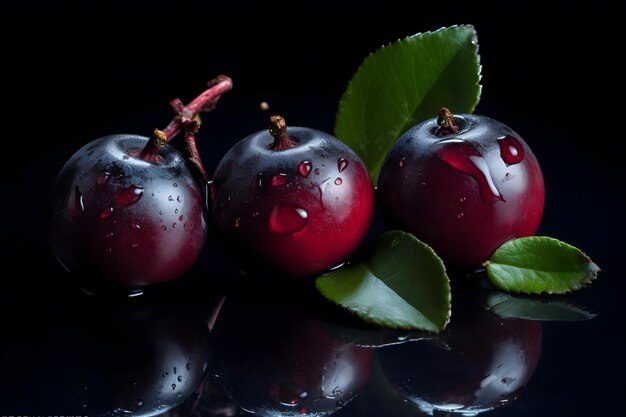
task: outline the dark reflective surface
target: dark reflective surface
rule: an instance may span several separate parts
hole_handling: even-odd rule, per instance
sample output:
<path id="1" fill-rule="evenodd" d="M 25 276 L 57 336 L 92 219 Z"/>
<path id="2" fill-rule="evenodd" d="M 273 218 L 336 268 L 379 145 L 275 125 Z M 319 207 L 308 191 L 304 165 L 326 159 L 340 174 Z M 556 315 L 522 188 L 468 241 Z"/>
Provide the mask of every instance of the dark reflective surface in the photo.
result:
<path id="1" fill-rule="evenodd" d="M 353 13 L 318 12 L 316 24 L 269 24 L 259 17 L 257 26 L 242 25 L 239 10 L 224 18 L 230 25 L 213 26 L 215 15 L 195 9 L 184 18 L 199 21 L 170 30 L 155 30 L 154 20 L 130 18 L 121 25 L 112 13 L 102 27 L 86 19 L 59 20 L 24 12 L 24 28 L 39 26 L 48 30 L 38 43 L 28 42 L 6 24 L 6 70 L 14 73 L 2 79 L 3 98 L 12 106 L 4 125 L 0 251 L 2 270 L 0 282 L 0 415 L 125 415 L 134 407 L 138 416 L 160 411 L 175 417 L 249 416 L 237 405 L 269 411 L 264 415 L 293 415 L 299 409 L 279 404 L 307 391 L 307 411 L 339 417 L 421 416 L 432 405 L 452 404 L 488 408 L 504 399 L 509 400 L 482 416 L 569 416 L 614 415 L 619 412 L 626 385 L 623 300 L 626 289 L 623 239 L 625 203 L 622 129 L 610 101 L 620 97 L 611 73 L 620 67 L 608 65 L 614 54 L 603 52 L 599 45 L 612 45 L 606 8 L 596 25 L 588 11 L 571 21 L 548 10 L 514 9 L 520 25 L 507 18 L 494 19 L 472 3 L 464 9 L 420 2 L 413 9 L 373 8 L 361 22 Z M 208 171 L 213 172 L 221 156 L 238 140 L 266 126 L 268 114 L 257 109 L 262 100 L 291 123 L 332 132 L 336 107 L 345 85 L 363 58 L 381 44 L 417 32 L 465 22 L 477 24 L 485 86 L 477 111 L 506 123 L 523 137 L 539 159 L 546 183 L 546 206 L 538 234 L 555 237 L 582 248 L 603 270 L 592 285 L 561 300 L 583 306 L 598 316 L 586 322 L 541 322 L 541 356 L 531 372 L 538 324 L 499 319 L 470 301 L 466 311 L 461 296 L 481 288 L 480 280 L 452 273 L 454 315 L 449 330 L 437 337 L 369 329 L 319 299 L 311 288 L 282 286 L 247 292 L 211 233 L 198 262 L 184 279 L 149 290 L 141 297 L 123 301 L 98 300 L 80 295 L 76 277 L 69 276 L 52 257 L 48 242 L 52 182 L 69 156 L 89 141 L 105 135 L 125 132 L 146 135 L 172 117 L 167 102 L 177 96 L 188 100 L 213 76 L 222 72 L 234 77 L 235 89 L 220 101 L 215 112 L 204 116 L 198 143 Z M 329 392 L 316 388 L 324 376 L 341 383 L 343 408 L 324 396 Z M 196 40 L 193 59 L 177 61 L 177 46 Z M 285 41 L 283 61 L 269 56 L 267 47 Z M 356 372 L 347 378 L 331 361 L 336 356 Z M 221 295 L 228 294 L 223 313 L 212 318 Z M 383 229 L 378 219 L 368 238 L 369 242 Z M 168 52 L 172 54 L 163 65 L 149 65 Z M 73 41 L 79 36 L 92 47 L 86 48 Z M 106 42 L 94 42 L 95 34 L 106 34 Z M 215 338 L 208 334 L 208 325 L 215 322 Z M 350 35 L 344 35 L 347 23 L 355 23 Z M 151 28 L 141 28 L 140 21 L 150 22 Z"/>

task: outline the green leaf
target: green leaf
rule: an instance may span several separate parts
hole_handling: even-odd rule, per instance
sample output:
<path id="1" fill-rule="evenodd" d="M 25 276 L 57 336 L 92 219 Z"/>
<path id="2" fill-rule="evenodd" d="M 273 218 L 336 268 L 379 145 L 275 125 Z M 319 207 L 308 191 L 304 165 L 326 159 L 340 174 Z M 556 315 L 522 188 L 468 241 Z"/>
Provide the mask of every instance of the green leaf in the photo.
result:
<path id="1" fill-rule="evenodd" d="M 389 231 L 382 235 L 371 257 L 365 262 L 344 268 L 320 277 L 316 281 L 317 288 L 326 298 L 347 309 L 368 322 L 395 329 L 414 329 L 437 332 L 443 329 L 449 321 L 451 312 L 451 296 L 449 280 L 442 261 L 429 246 L 420 241 L 411 234 L 399 231 Z"/>
<path id="2" fill-rule="evenodd" d="M 372 179 L 376 179 L 386 155 L 400 135 L 417 123 L 436 116 L 442 107 L 447 107 L 454 113 L 471 113 L 478 103 L 481 90 L 477 36 L 473 25 L 451 27 L 415 35 L 382 47 L 366 58 L 351 80 L 339 104 L 335 128 L 335 135 L 357 152 L 369 169 Z"/>
<path id="3" fill-rule="evenodd" d="M 521 298 L 498 292 L 494 292 L 487 297 L 486 304 L 487 308 L 501 317 L 548 321 L 579 321 L 588 320 L 596 317 L 596 315 L 576 306 L 562 302 L 553 300 Z"/>
<path id="4" fill-rule="evenodd" d="M 580 288 L 595 279 L 600 269 L 589 257 L 577 248 L 553 238 L 536 236 L 513 239 L 496 250 L 491 259 L 485 263 L 488 279 L 498 288 L 505 291 L 533 294 L 547 293 L 554 294 L 563 294 Z"/>

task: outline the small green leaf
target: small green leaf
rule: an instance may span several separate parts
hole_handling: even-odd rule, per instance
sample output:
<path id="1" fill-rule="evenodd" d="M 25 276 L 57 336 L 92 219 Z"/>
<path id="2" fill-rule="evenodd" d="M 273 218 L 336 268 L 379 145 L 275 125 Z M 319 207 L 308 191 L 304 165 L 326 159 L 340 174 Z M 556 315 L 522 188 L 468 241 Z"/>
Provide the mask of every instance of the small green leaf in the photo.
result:
<path id="1" fill-rule="evenodd" d="M 600 269 L 589 257 L 577 248 L 553 238 L 538 236 L 531 236 L 512 240 L 506 243 L 496 250 L 491 259 L 485 263 L 488 279 L 498 288 L 505 291 L 533 294 L 539 294 L 544 292 L 552 294 L 561 294 L 576 290 L 595 279 Z"/>
<path id="2" fill-rule="evenodd" d="M 596 317 L 596 315 L 576 306 L 559 301 L 534 299 L 515 297 L 499 292 L 494 292 L 487 297 L 486 304 L 487 308 L 501 317 L 548 321 L 579 321 L 588 320 Z"/>
<path id="3" fill-rule="evenodd" d="M 436 116 L 442 107 L 447 107 L 454 113 L 471 113 L 478 103 L 480 95 L 480 69 L 476 31 L 472 26 L 456 26 L 419 34 L 397 41 L 381 48 L 366 58 L 351 80 L 340 102 L 336 119 L 335 135 L 358 153 L 368 168 L 374 181 L 387 154 L 400 135 L 417 123 Z"/>
<path id="4" fill-rule="evenodd" d="M 414 329 L 437 332 L 443 329 L 449 321 L 451 312 L 451 296 L 449 280 L 442 261 L 429 246 L 420 241 L 411 234 L 399 231 L 389 231 L 382 235 L 372 256 L 365 262 L 344 268 L 320 277 L 316 281 L 317 288 L 326 298 L 347 309 L 368 322 L 395 329 Z"/>

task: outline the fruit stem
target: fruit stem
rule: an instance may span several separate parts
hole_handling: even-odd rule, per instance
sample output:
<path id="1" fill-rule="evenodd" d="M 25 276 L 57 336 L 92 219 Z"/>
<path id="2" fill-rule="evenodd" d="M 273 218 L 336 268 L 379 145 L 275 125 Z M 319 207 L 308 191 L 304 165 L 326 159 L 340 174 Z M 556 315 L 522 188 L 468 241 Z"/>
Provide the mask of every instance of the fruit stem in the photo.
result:
<path id="1" fill-rule="evenodd" d="M 457 126 L 452 113 L 448 108 L 442 107 L 440 111 L 437 119 L 437 123 L 439 127 L 435 133 L 438 136 L 444 136 L 459 132 L 459 127 Z"/>
<path id="2" fill-rule="evenodd" d="M 284 118 L 278 115 L 274 115 L 270 119 L 269 133 L 274 137 L 274 142 L 268 146 L 270 149 L 276 151 L 280 151 L 288 149 L 296 146 L 297 142 L 295 141 L 289 136 L 286 122 Z"/>
<path id="3" fill-rule="evenodd" d="M 220 75 L 207 84 L 209 88 L 184 107 L 181 100 L 177 98 L 169 103 L 177 114 L 164 130 L 168 142 L 180 132 L 181 128 L 183 111 L 186 109 L 192 114 L 188 119 L 193 119 L 198 113 L 211 111 L 219 100 L 221 95 L 231 90 L 233 86 L 232 81 L 228 76 Z"/>
<path id="4" fill-rule="evenodd" d="M 232 89 L 232 81 L 228 76 L 220 75 L 207 84 L 209 88 L 199 95 L 186 106 L 177 98 L 169 103 L 176 113 L 176 115 L 164 130 L 155 129 L 152 137 L 141 151 L 136 156 L 144 161 L 154 163 L 160 163 L 161 160 L 158 153 L 168 142 L 180 132 L 184 112 L 189 120 L 195 118 L 201 112 L 207 112 L 212 110 L 222 95 Z"/>
<path id="5" fill-rule="evenodd" d="M 205 183 L 209 182 L 209 175 L 204 167 L 197 148 L 195 135 L 196 135 L 200 127 L 199 118 L 197 115 L 187 109 L 185 109 L 182 114 L 181 121 L 183 127 L 185 131 L 185 138 L 188 154 L 188 161 L 195 167 Z"/>

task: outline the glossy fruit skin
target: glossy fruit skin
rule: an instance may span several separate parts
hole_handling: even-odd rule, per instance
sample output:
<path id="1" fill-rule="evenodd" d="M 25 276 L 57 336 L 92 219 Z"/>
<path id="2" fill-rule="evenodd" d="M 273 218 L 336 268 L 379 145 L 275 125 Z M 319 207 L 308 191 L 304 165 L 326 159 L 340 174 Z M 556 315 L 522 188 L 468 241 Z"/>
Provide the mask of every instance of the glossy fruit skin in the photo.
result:
<path id="1" fill-rule="evenodd" d="M 378 352 L 379 361 L 387 379 L 402 396 L 421 410 L 430 413 L 434 410 L 456 413 L 479 413 L 508 404 L 519 396 L 532 377 L 541 356 L 542 335 L 541 322 L 532 320 L 504 319 L 486 310 L 478 311 L 479 306 L 475 305 L 453 313 L 453 319 L 448 328 L 433 340 L 412 342 L 382 348 Z"/>
<path id="2" fill-rule="evenodd" d="M 444 136 L 435 135 L 438 127 L 436 119 L 428 120 L 413 127 L 400 137 L 388 155 L 380 172 L 378 183 L 378 195 L 381 207 L 392 226 L 410 232 L 433 247 L 449 266 L 466 269 L 479 267 L 497 248 L 508 240 L 536 234 L 543 213 L 545 194 L 543 177 L 538 161 L 530 148 L 518 134 L 502 123 L 481 115 L 456 115 L 454 119 L 459 127 L 459 132 Z"/>
<path id="3" fill-rule="evenodd" d="M 149 163 L 134 156 L 146 145 L 148 138 L 134 135 L 111 135 L 96 140 L 84 146 L 74 154 L 61 170 L 53 190 L 53 212 L 51 238 L 53 252 L 66 269 L 79 275 L 83 286 L 89 288 L 112 284 L 126 288 L 136 288 L 177 278 L 192 266 L 204 245 L 207 232 L 202 193 L 180 153 L 168 145 L 159 151 L 160 163 Z"/>
<path id="4" fill-rule="evenodd" d="M 368 231 L 374 212 L 374 190 L 364 165 L 352 150 L 332 136 L 323 132 L 303 127 L 289 127 L 289 136 L 298 143 L 293 148 L 277 151 L 269 148 L 275 139 L 266 131 L 260 131 L 235 144 L 223 158 L 216 170 L 212 192 L 213 217 L 217 229 L 239 259 L 254 258 L 257 266 L 267 264 L 275 270 L 292 277 L 310 276 L 321 273 L 345 260 L 358 246 Z"/>

